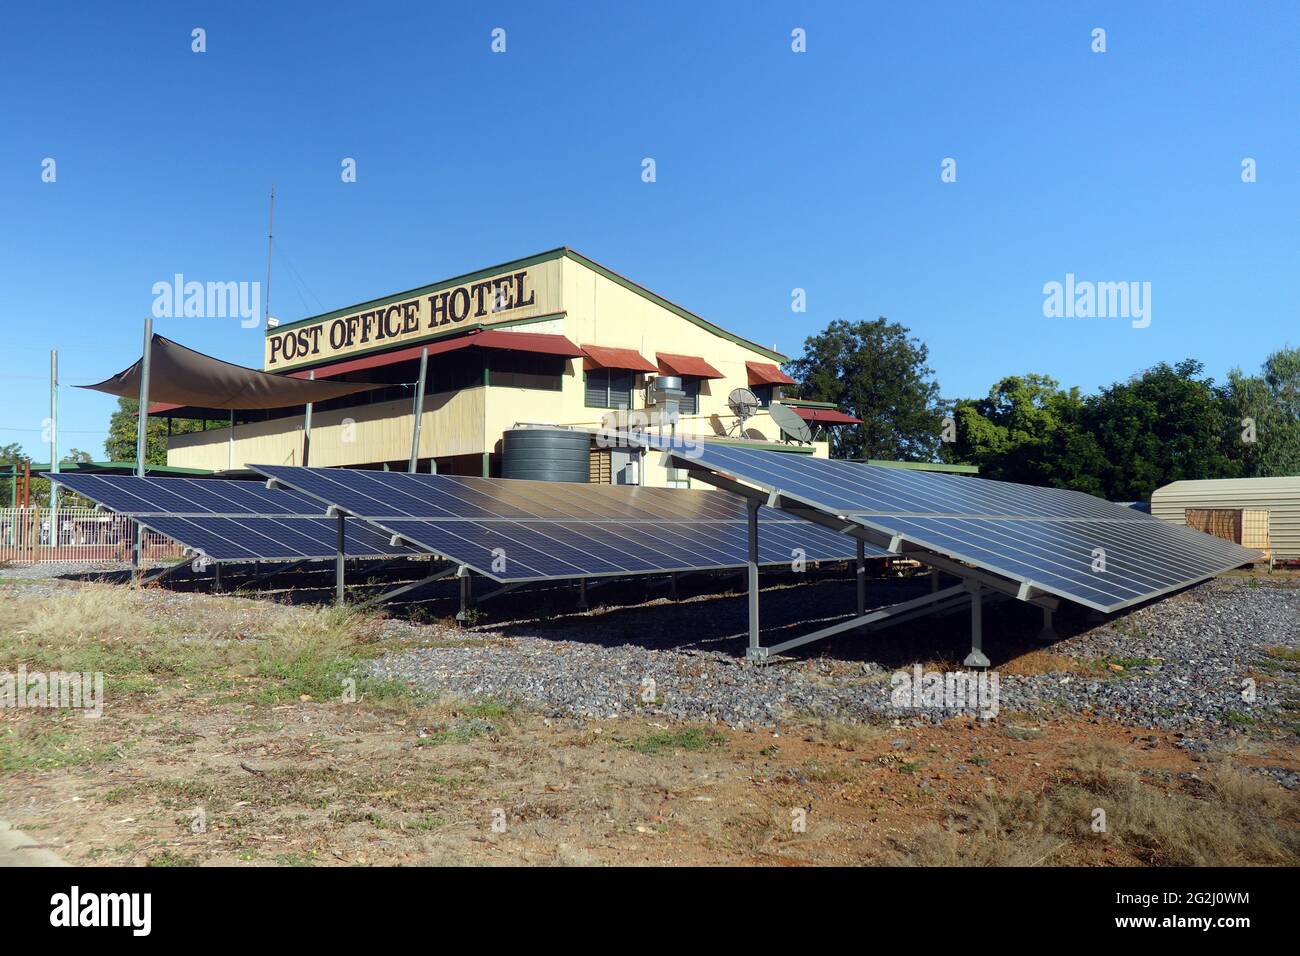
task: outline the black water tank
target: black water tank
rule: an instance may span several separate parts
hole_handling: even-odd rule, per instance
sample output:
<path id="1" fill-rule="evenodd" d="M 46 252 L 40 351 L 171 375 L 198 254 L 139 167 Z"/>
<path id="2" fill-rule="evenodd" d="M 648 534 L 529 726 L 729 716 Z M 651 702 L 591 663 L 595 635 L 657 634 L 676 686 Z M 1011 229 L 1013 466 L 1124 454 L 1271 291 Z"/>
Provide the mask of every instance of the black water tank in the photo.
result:
<path id="1" fill-rule="evenodd" d="M 550 427 L 522 427 L 505 430 L 503 438 L 502 477 L 506 478 L 585 483 L 589 481 L 589 461 L 590 435 L 587 431 Z"/>

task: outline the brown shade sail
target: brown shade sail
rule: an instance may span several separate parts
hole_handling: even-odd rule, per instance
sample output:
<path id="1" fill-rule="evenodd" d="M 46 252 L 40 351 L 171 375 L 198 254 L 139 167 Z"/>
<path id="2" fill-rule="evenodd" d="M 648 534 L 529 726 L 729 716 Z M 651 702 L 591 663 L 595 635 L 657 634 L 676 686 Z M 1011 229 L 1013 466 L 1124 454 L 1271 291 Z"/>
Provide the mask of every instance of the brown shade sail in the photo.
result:
<path id="1" fill-rule="evenodd" d="M 185 407 L 238 410 L 283 408 L 328 400 L 387 386 L 373 383 L 314 381 L 272 374 L 222 361 L 185 347 L 156 333 L 151 339 L 149 401 Z M 103 382 L 81 387 L 133 399 L 139 398 L 142 360 Z"/>

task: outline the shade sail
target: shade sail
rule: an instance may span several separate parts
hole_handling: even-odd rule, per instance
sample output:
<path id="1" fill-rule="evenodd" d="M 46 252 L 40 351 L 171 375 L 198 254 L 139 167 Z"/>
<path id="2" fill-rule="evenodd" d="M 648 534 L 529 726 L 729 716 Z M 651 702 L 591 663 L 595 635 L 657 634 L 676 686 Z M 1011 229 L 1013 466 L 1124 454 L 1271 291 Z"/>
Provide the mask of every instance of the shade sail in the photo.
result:
<path id="1" fill-rule="evenodd" d="M 151 341 L 148 399 L 153 401 L 184 407 L 231 410 L 272 409 L 325 401 L 386 386 L 373 383 L 311 381 L 271 374 L 225 362 L 190 349 L 155 333 Z M 139 397 L 142 359 L 103 382 L 81 387 L 133 399 Z"/>
<path id="2" fill-rule="evenodd" d="M 634 349 L 585 345 L 581 349 L 585 353 L 584 370 L 603 369 L 628 370 L 646 372 L 657 372 L 659 368 Z"/>
<path id="3" fill-rule="evenodd" d="M 794 379 L 782 372 L 777 365 L 772 364 L 747 361 L 746 366 L 748 374 L 748 384 L 753 385 L 792 385 L 797 384 Z"/>
<path id="4" fill-rule="evenodd" d="M 724 377 L 722 374 L 701 357 L 658 352 L 656 355 L 661 373 L 666 375 L 696 377 L 710 379 L 720 379 Z"/>
<path id="5" fill-rule="evenodd" d="M 451 338 L 432 341 L 427 344 L 362 357 L 315 368 L 316 380 L 420 358 L 422 350 L 427 348 L 430 356 L 470 348 L 481 348 L 500 351 L 519 351 L 569 358 L 582 357 L 583 351 L 563 335 L 547 333 L 528 333 L 499 330 L 485 330 Z M 306 369 L 289 373 L 294 378 L 305 378 L 309 373 Z"/>

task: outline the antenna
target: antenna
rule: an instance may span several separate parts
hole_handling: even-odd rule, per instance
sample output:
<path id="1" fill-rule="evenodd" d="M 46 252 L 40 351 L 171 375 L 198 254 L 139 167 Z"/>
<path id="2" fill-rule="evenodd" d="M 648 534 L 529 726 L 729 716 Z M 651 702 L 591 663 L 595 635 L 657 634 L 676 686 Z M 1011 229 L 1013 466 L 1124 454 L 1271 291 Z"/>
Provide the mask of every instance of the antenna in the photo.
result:
<path id="1" fill-rule="evenodd" d="M 268 225 L 268 255 L 266 275 L 264 303 L 264 324 L 269 324 L 269 309 L 271 285 L 272 245 L 275 187 L 272 182 L 270 196 L 270 207 Z"/>
<path id="2" fill-rule="evenodd" d="M 728 396 L 727 403 L 728 407 L 737 417 L 739 421 L 738 427 L 739 433 L 743 438 L 746 420 L 754 415 L 760 406 L 760 402 L 756 395 L 749 389 L 744 387 L 740 387 L 732 390 Z"/>
<path id="3" fill-rule="evenodd" d="M 780 428 L 783 434 L 795 442 L 808 443 L 812 441 L 812 430 L 806 421 L 793 411 L 790 407 L 780 403 L 772 402 L 769 411 L 773 420 Z"/>

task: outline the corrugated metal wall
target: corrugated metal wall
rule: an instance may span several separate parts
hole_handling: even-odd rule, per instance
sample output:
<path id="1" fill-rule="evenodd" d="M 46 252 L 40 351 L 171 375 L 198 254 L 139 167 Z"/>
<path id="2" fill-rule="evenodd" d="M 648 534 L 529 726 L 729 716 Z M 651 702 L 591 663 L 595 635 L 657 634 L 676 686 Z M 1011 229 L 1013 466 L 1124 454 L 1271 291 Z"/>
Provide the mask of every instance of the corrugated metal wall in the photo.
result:
<path id="1" fill-rule="evenodd" d="M 1295 477 L 1231 479 L 1175 482 L 1158 489 L 1152 495 L 1151 512 L 1154 516 L 1179 524 L 1186 524 L 1186 510 L 1213 509 L 1265 510 L 1269 512 L 1269 536 L 1273 558 L 1280 560 L 1300 560 L 1300 476 Z"/>

